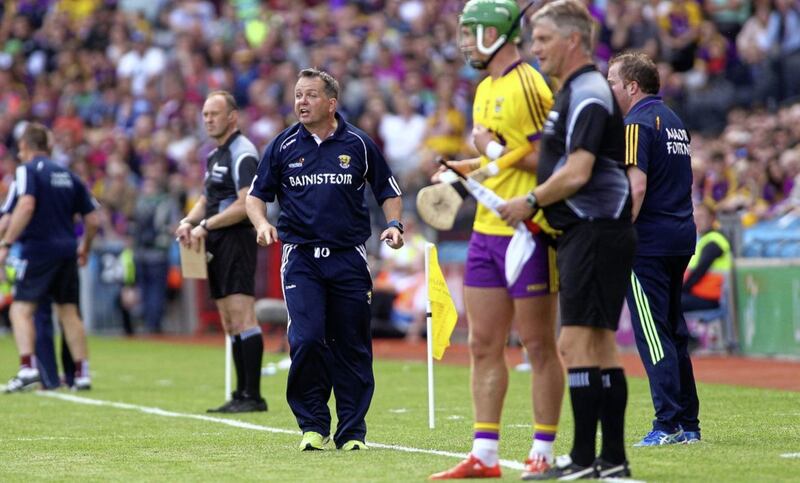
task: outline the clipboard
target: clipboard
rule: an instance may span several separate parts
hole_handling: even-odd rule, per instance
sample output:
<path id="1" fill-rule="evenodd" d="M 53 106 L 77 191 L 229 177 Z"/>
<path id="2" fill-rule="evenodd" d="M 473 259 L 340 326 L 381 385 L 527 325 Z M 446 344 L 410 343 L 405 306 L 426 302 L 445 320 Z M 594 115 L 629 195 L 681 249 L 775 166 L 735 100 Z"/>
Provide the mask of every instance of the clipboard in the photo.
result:
<path id="1" fill-rule="evenodd" d="M 205 248 L 205 240 L 200 238 L 200 250 L 196 252 L 193 248 L 180 244 L 180 256 L 182 276 L 188 279 L 208 279 L 207 262 L 207 256 Z"/>

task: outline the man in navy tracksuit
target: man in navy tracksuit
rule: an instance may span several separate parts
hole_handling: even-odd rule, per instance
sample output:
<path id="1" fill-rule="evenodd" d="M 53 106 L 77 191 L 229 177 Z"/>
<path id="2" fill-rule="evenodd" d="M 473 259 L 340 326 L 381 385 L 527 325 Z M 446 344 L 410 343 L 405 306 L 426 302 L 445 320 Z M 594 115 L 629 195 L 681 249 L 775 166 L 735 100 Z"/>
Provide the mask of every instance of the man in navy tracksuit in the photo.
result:
<path id="1" fill-rule="evenodd" d="M 35 357 L 41 384 L 44 389 L 56 389 L 62 384 L 59 376 L 54 343 L 54 331 L 52 315 L 52 301 L 47 297 L 38 304 L 34 317 L 35 329 Z M 17 192 L 16 183 L 12 182 L 9 188 L 6 199 L 0 209 L 0 238 L 4 235 L 9 225 L 12 213 L 17 201 Z M 64 381 L 69 388 L 73 386 L 75 367 L 65 337 L 61 337 L 61 359 L 64 372 Z M 10 251 L 8 258 L 8 265 L 14 267 L 21 248 L 18 243 Z"/>
<path id="2" fill-rule="evenodd" d="M 324 71 L 305 69 L 300 72 L 295 91 L 295 113 L 300 121 L 277 136 L 267 148 L 259 165 L 246 202 L 247 213 L 256 229 L 258 243 L 264 247 L 280 239 L 284 243 L 281 270 L 284 295 L 289 315 L 288 337 L 292 362 L 288 377 L 287 399 L 303 433 L 300 450 L 321 450 L 329 438 L 331 418 L 327 404 L 332 390 L 336 399 L 338 426 L 333 438 L 337 448 L 348 450 L 365 449 L 366 416 L 374 390 L 370 328 L 370 307 L 372 286 L 364 244 L 370 235 L 370 222 L 364 194 L 367 181 L 388 222 L 380 238 L 395 250 L 403 245 L 401 217 L 402 205 L 400 189 L 378 148 L 364 132 L 344 120 L 336 111 L 339 89 L 338 82 Z M 277 197 L 281 210 L 277 228 L 267 222 L 264 202 L 272 202 Z"/>
<path id="3" fill-rule="evenodd" d="M 643 53 L 619 55 L 610 62 L 608 80 L 621 108 L 626 114 L 626 164 L 633 195 L 633 215 L 639 239 L 627 301 L 630 309 L 638 350 L 648 375 L 656 416 L 652 430 L 635 446 L 652 446 L 700 440 L 699 405 L 688 347 L 689 335 L 681 306 L 681 296 L 684 272 L 695 249 L 696 233 L 692 212 L 691 190 L 692 178 L 689 135 L 682 122 L 656 95 L 660 85 L 658 72 L 653 62 Z"/>
<path id="4" fill-rule="evenodd" d="M 19 241 L 21 248 L 15 276 L 14 301 L 9 309 L 20 359 L 19 371 L 6 386 L 6 392 L 16 392 L 24 390 L 39 382 L 41 378 L 33 357 L 35 332 L 34 317 L 38 304 L 49 296 L 54 303 L 75 363 L 74 389 L 89 389 L 91 385 L 86 337 L 78 308 L 79 290 L 78 267 L 86 264 L 92 240 L 99 224 L 96 203 L 81 180 L 74 173 L 53 163 L 49 156 L 50 147 L 48 130 L 40 124 L 29 123 L 19 141 L 19 157 L 25 163 L 16 170 L 17 202 L 0 243 L 0 266 L 6 262 L 10 246 Z M 80 215 L 84 223 L 84 235 L 79 241 L 75 234 L 75 215 Z"/>

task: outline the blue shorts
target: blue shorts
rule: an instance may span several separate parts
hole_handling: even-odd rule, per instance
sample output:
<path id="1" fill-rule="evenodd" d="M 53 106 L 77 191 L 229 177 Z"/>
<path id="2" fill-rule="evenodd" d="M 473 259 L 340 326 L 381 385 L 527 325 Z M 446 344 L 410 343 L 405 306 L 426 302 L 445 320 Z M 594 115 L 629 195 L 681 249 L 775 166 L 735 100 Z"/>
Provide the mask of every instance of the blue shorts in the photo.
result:
<path id="1" fill-rule="evenodd" d="M 543 235 L 534 235 L 536 247 L 531 257 L 525 264 L 516 282 L 509 288 L 505 276 L 505 258 L 506 250 L 511 240 L 512 236 L 489 235 L 473 232 L 469 244 L 464 280 L 464 286 L 485 288 L 496 287 L 507 287 L 511 298 L 520 298 L 550 294 L 558 291 L 558 273 L 556 267 L 556 251 L 547 244 Z"/>
<path id="2" fill-rule="evenodd" d="M 79 304 L 79 281 L 77 260 L 75 256 L 61 259 L 17 259 L 16 264 L 16 279 L 14 289 L 14 300 L 37 303 L 49 294 L 55 304 Z"/>

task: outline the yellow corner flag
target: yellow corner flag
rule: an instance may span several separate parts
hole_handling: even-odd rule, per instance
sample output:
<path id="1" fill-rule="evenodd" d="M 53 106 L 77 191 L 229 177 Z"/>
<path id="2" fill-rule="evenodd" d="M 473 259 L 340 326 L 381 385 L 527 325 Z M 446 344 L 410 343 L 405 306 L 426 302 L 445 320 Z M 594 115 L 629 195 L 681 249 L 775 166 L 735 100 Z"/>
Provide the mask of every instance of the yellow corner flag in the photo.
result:
<path id="1" fill-rule="evenodd" d="M 443 357 L 445 350 L 450 344 L 450 338 L 457 322 L 458 314 L 438 262 L 437 250 L 435 245 L 429 243 L 429 251 L 427 273 L 427 281 L 429 308 L 431 323 L 432 352 L 435 359 L 439 360 Z"/>

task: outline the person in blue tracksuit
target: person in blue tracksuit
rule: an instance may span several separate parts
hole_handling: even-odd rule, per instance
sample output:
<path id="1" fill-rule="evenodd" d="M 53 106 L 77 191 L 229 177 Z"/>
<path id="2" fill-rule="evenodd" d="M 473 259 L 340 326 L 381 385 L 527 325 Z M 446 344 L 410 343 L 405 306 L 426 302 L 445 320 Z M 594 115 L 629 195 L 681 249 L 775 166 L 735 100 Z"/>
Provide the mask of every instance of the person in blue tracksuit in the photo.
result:
<path id="1" fill-rule="evenodd" d="M 57 389 L 62 382 L 59 376 L 54 340 L 54 329 L 52 315 L 52 300 L 47 297 L 39 303 L 34 316 L 35 332 L 35 357 L 40 376 L 40 382 L 43 389 Z M 17 200 L 17 190 L 16 183 L 12 182 L 9 187 L 7 195 L 5 200 L 0 208 L 0 237 L 4 234 L 10 221 L 11 215 Z M 64 383 L 69 387 L 73 387 L 75 366 L 65 338 L 61 337 L 61 359 L 64 378 Z M 15 265 L 19 257 L 21 248 L 20 244 L 15 244 L 9 254 L 9 265 L 6 274 L 12 284 L 16 273 Z"/>
<path id="2" fill-rule="evenodd" d="M 20 245 L 20 254 L 15 277 L 14 298 L 10 310 L 11 319 L 20 358 L 19 372 L 6 384 L 6 392 L 19 392 L 39 382 L 40 374 L 34 363 L 35 311 L 47 295 L 53 300 L 76 366 L 74 385 L 76 389 L 89 389 L 91 385 L 86 337 L 78 307 L 79 291 L 78 267 L 85 265 L 93 238 L 99 225 L 99 218 L 96 212 L 98 205 L 78 176 L 50 160 L 50 132 L 39 123 L 28 123 L 19 141 L 19 157 L 25 163 L 17 168 L 15 176 L 18 198 L 7 228 L 0 240 L 0 266 L 6 262 L 10 247 L 18 241 Z M 76 236 L 75 223 L 76 214 L 83 218 L 84 230 L 81 240 Z"/>
<path id="3" fill-rule="evenodd" d="M 333 438 L 337 448 L 347 450 L 365 449 L 366 417 L 374 389 L 370 324 L 372 285 L 364 244 L 371 234 L 369 214 L 365 199 L 365 184 L 369 184 L 388 221 L 380 236 L 393 249 L 403 246 L 401 215 L 402 211 L 401 191 L 384 158 L 375 144 L 364 132 L 344 120 L 337 112 L 339 83 L 326 72 L 310 68 L 300 71 L 296 85 L 294 110 L 299 122 L 280 133 L 265 150 L 246 200 L 247 213 L 257 232 L 257 242 L 264 247 L 278 240 L 283 242 L 281 273 L 285 300 L 289 316 L 288 337 L 292 362 L 288 377 L 287 400 L 303 433 L 300 450 L 323 449 L 329 437 L 332 422 L 327 402 L 334 391 L 338 424 Z M 277 228 L 269 223 L 265 214 L 265 202 L 275 201 L 276 196 L 281 208 Z"/>
<path id="4" fill-rule="evenodd" d="M 656 415 L 652 430 L 635 446 L 654 446 L 684 442 L 694 442 L 700 440 L 699 404 L 688 347 L 689 335 L 681 306 L 681 300 L 684 272 L 695 249 L 696 235 L 691 196 L 692 177 L 689 134 L 683 123 L 657 95 L 661 83 L 656 66 L 645 54 L 627 52 L 610 61 L 608 79 L 620 107 L 626 114 L 626 164 L 634 201 L 633 214 L 639 239 L 627 300 L 630 310 L 638 350 L 648 375 Z"/>

